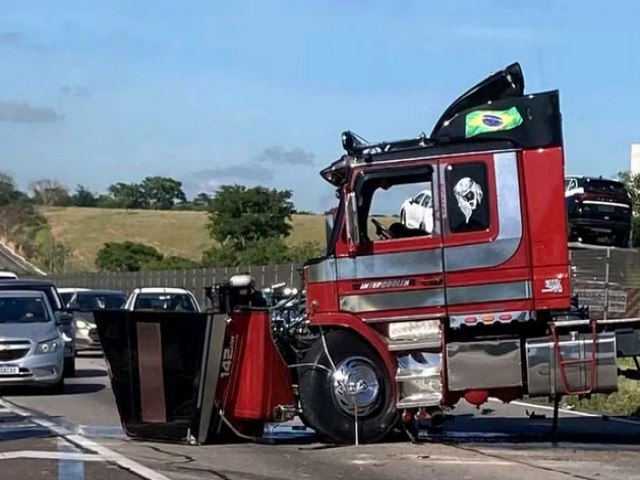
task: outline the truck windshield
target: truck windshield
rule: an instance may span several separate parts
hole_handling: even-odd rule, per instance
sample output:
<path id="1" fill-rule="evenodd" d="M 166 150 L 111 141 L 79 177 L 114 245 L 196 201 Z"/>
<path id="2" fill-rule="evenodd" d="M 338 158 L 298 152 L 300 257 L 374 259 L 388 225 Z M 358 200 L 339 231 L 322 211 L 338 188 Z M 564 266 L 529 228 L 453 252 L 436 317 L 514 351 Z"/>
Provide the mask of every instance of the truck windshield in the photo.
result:
<path id="1" fill-rule="evenodd" d="M 43 300 L 39 298 L 21 297 L 2 297 L 0 300 L 0 323 L 42 323 L 47 322 L 51 319 L 48 314 Z"/>

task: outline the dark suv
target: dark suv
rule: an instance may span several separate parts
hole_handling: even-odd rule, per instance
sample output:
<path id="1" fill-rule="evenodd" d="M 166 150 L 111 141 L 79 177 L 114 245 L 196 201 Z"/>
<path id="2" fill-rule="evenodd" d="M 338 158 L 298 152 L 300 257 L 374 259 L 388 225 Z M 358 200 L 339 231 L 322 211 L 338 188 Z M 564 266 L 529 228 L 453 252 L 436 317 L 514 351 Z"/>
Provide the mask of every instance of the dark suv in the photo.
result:
<path id="1" fill-rule="evenodd" d="M 56 317 L 59 328 L 63 335 L 65 341 L 64 350 L 64 376 L 69 377 L 75 375 L 75 356 L 76 352 L 75 343 L 75 329 L 73 323 L 74 317 L 72 312 L 66 309 L 58 292 L 53 282 L 47 280 L 13 279 L 10 280 L 4 279 L 0 281 L 0 290 L 5 291 L 9 290 L 32 291 L 42 291 L 46 296 Z"/>
<path id="2" fill-rule="evenodd" d="M 568 176 L 565 180 L 565 198 L 568 216 L 569 236 L 569 241 L 576 241 L 583 243 L 627 248 L 631 246 L 632 216 L 632 203 L 630 194 L 622 182 L 598 177 L 576 176 Z"/>

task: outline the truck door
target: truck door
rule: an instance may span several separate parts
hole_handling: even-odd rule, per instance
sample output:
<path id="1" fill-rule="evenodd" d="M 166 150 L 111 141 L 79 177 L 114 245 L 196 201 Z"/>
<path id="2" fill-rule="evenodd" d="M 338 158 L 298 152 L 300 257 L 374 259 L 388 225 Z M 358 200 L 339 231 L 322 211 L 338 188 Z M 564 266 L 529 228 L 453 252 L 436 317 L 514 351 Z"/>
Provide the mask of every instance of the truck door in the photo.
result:
<path id="1" fill-rule="evenodd" d="M 526 232 L 521 205 L 521 191 L 519 179 L 518 154 L 515 150 L 495 153 L 482 153 L 444 158 L 439 162 L 440 198 L 442 206 L 442 224 L 447 308 L 452 328 L 462 324 L 487 323 L 527 319 L 528 313 L 532 306 L 531 293 L 531 272 L 528 264 L 527 243 L 523 238 Z"/>
<path id="2" fill-rule="evenodd" d="M 445 299 L 441 223 L 437 218 L 439 214 L 439 176 L 436 159 L 424 159 L 363 168 L 355 173 L 350 187 L 357 202 L 357 222 L 353 229 L 359 240 L 356 250 L 350 256 L 338 251 L 336 268 L 340 309 L 358 315 L 366 321 L 380 321 L 407 320 L 412 318 L 439 317 L 445 315 Z M 424 198 L 433 198 L 430 203 Z"/>

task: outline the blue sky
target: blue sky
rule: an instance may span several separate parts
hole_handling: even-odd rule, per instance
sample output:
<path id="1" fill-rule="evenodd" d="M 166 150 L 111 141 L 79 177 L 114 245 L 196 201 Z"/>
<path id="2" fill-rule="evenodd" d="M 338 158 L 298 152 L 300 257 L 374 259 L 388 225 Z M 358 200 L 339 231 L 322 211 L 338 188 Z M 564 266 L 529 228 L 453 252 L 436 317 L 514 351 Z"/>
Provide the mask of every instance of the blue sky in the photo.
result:
<path id="1" fill-rule="evenodd" d="M 628 166 L 631 142 L 640 142 L 640 65 L 635 56 L 640 38 L 640 2 L 624 1 L 420 1 L 403 0 L 251 1 L 107 1 L 2 0 L 0 22 L 0 168 L 14 174 L 22 186 L 41 178 L 55 178 L 73 188 L 80 183 L 98 191 L 117 181 L 137 181 L 147 175 L 168 175 L 183 180 L 190 194 L 226 183 L 259 184 L 292 189 L 298 208 L 321 211 L 333 205 L 332 189 L 317 175 L 320 169 L 341 154 L 340 132 L 350 128 L 370 140 L 394 139 L 429 132 L 441 112 L 455 97 L 486 75 L 516 60 L 522 63 L 528 92 L 560 88 L 564 125 L 568 173 L 612 175 Z"/>

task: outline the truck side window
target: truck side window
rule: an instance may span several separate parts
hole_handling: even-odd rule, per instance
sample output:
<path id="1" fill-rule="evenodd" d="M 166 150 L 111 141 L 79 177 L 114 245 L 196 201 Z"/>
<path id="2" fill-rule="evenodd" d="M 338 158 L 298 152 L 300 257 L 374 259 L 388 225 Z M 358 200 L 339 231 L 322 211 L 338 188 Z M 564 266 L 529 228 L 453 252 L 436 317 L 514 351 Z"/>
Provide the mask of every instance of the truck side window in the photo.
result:
<path id="1" fill-rule="evenodd" d="M 432 235 L 434 231 L 434 211 L 432 197 L 432 179 L 433 171 L 431 167 L 423 167 L 415 169 L 408 169 L 368 174 L 363 177 L 359 187 L 359 204 L 360 230 L 367 239 L 376 241 Z M 377 223 L 382 225 L 387 232 L 380 232 Z"/>
<path id="2" fill-rule="evenodd" d="M 449 165 L 446 169 L 446 188 L 449 230 L 453 233 L 461 233 L 487 230 L 490 226 L 490 203 L 487 197 L 490 193 L 488 187 L 486 166 L 482 161 Z"/>

